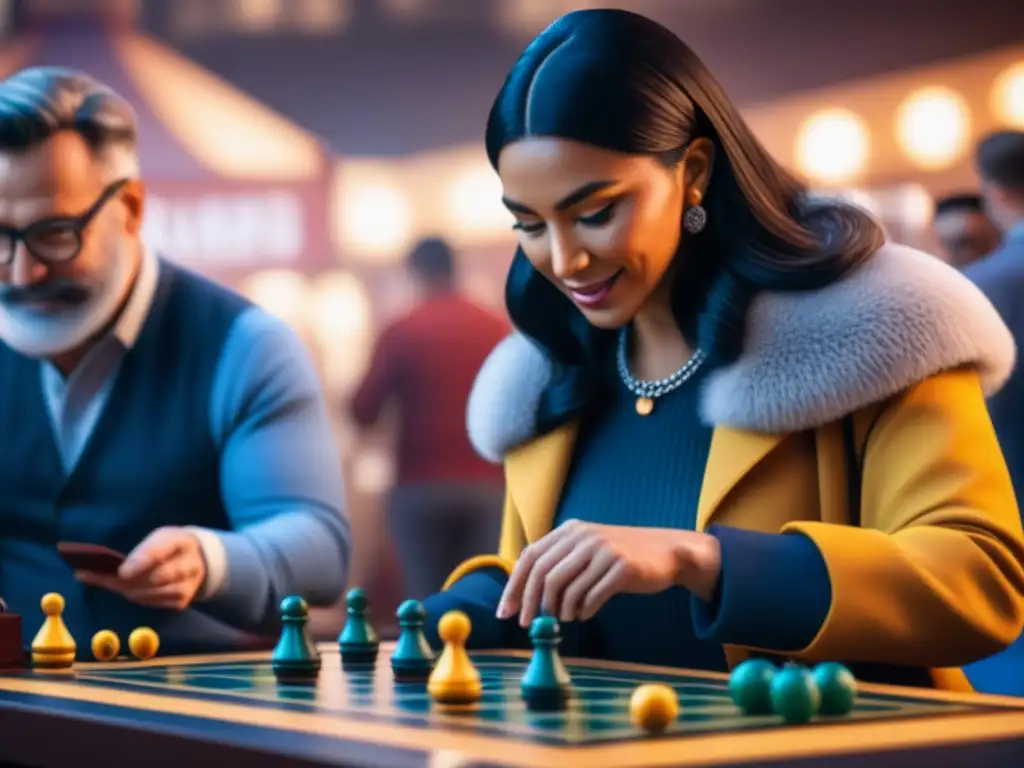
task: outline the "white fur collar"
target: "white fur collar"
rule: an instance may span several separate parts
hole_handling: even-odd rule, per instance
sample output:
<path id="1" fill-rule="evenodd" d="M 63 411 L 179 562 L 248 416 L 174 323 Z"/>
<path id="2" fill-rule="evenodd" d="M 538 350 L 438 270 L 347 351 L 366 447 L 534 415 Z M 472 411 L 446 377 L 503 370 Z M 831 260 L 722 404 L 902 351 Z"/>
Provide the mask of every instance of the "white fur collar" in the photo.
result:
<path id="1" fill-rule="evenodd" d="M 819 427 L 858 409 L 884 399 L 929 376 L 964 364 L 977 367 L 986 395 L 1001 388 L 1015 365 L 1014 339 L 994 308 L 973 283 L 934 257 L 905 246 L 885 244 L 869 262 L 844 279 L 816 292 L 763 294 L 756 299 L 749 315 L 745 349 L 739 360 L 709 375 L 703 394 L 702 415 L 708 424 L 769 433 L 790 432 Z M 525 336 L 513 333 L 496 347 L 480 370 L 468 403 L 468 426 L 471 442 L 483 457 L 499 463 L 507 451 L 536 435 L 534 415 L 538 398 L 550 378 L 550 362 Z"/>

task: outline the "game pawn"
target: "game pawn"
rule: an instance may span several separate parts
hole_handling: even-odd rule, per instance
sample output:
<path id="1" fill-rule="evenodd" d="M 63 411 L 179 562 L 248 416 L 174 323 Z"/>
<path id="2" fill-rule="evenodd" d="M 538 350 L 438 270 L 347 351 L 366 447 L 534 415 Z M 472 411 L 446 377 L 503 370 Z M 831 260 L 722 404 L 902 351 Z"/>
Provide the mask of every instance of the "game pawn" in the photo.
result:
<path id="1" fill-rule="evenodd" d="M 473 664 L 467 652 L 466 643 L 471 633 L 471 624 L 467 615 L 460 611 L 449 611 L 441 619 L 438 625 L 438 633 L 445 646 L 428 680 L 428 693 L 435 702 L 444 705 L 466 705 L 478 702 L 482 695 L 482 683 L 480 673 Z"/>
<path id="2" fill-rule="evenodd" d="M 536 711 L 546 711 L 563 709 L 570 695 L 571 689 L 571 680 L 558 652 L 558 646 L 561 640 L 558 622 L 551 616 L 539 616 L 531 622 L 530 635 L 533 646 L 533 654 L 521 681 L 521 693 L 528 709 Z"/>
<path id="3" fill-rule="evenodd" d="M 45 617 L 44 622 L 32 641 L 31 647 L 33 667 L 41 669 L 65 669 L 73 666 L 76 652 L 76 643 L 64 623 L 62 618 L 65 602 L 62 596 L 56 593 L 48 593 L 41 599 L 41 608 Z"/>
<path id="4" fill-rule="evenodd" d="M 370 623 L 368 613 L 368 600 L 362 587 L 350 590 L 346 598 L 347 610 L 347 620 L 338 639 L 341 661 L 343 669 L 357 669 L 371 667 L 375 664 L 380 644 L 378 635 Z"/>
<path id="5" fill-rule="evenodd" d="M 272 653 L 271 660 L 274 674 L 279 683 L 309 683 L 317 678 L 321 665 L 320 655 L 307 631 L 308 615 L 308 608 L 305 600 L 298 596 L 289 596 L 283 600 L 280 607 L 283 627 L 279 640 Z"/>
<path id="6" fill-rule="evenodd" d="M 401 605 L 396 613 L 401 632 L 391 657 L 391 664 L 395 680 L 401 682 L 425 682 L 433 669 L 436 660 L 434 652 L 425 638 L 423 631 L 426 613 L 421 603 L 409 599 Z"/>

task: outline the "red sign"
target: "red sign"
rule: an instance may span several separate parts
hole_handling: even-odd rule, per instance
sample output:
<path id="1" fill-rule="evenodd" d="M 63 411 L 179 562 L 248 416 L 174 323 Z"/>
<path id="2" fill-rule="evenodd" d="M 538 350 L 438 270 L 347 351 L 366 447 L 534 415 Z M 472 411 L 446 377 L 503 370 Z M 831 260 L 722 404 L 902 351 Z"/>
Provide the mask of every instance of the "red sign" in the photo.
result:
<path id="1" fill-rule="evenodd" d="M 326 190 L 322 184 L 245 184 L 228 182 L 182 183 L 155 182 L 149 188 L 144 219 L 144 238 L 149 245 L 166 258 L 202 272 L 243 271 L 272 268 L 314 269 L 326 266 L 333 262 L 328 230 Z"/>

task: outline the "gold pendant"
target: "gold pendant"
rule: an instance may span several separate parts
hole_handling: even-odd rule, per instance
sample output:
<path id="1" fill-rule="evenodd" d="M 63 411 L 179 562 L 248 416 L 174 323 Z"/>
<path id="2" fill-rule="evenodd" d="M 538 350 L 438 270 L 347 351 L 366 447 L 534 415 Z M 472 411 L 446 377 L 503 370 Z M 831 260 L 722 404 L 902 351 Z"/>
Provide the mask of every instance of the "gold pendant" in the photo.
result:
<path id="1" fill-rule="evenodd" d="M 638 397 L 635 404 L 636 413 L 642 416 L 647 416 L 653 412 L 654 406 L 654 402 L 651 398 L 645 397 Z"/>

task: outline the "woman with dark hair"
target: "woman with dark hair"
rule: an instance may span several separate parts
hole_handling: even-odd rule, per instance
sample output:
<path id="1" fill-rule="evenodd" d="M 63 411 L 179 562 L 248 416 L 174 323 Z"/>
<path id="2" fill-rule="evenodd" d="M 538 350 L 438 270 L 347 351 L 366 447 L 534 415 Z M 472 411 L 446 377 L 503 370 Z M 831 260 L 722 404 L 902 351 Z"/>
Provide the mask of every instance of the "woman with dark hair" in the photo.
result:
<path id="1" fill-rule="evenodd" d="M 479 452 L 506 465 L 507 500 L 499 554 L 474 558 L 452 573 L 444 591 L 426 600 L 431 618 L 458 607 L 473 619 L 472 647 L 526 646 L 525 628 L 542 610 L 562 621 L 567 654 L 722 671 L 751 653 L 846 662 L 864 679 L 965 689 L 959 666 L 996 652 L 1017 637 L 1024 622 L 1024 538 L 1008 474 L 985 409 L 984 396 L 1003 384 L 1015 354 L 1007 329 L 982 295 L 953 270 L 927 255 L 890 243 L 868 214 L 841 202 L 816 200 L 765 152 L 698 58 L 673 34 L 648 19 L 620 10 L 571 12 L 540 34 L 516 63 L 497 97 L 486 130 L 487 153 L 499 175 L 520 242 L 507 281 L 507 306 L 518 332 L 501 343 L 480 371 L 469 406 L 469 432 Z"/>

